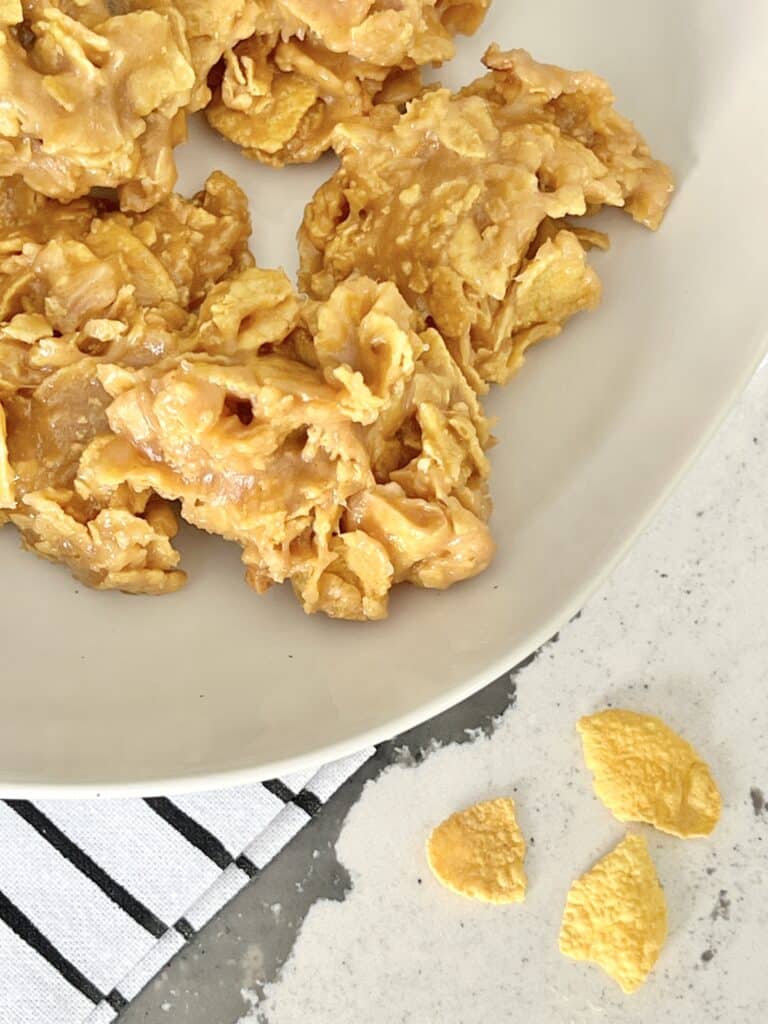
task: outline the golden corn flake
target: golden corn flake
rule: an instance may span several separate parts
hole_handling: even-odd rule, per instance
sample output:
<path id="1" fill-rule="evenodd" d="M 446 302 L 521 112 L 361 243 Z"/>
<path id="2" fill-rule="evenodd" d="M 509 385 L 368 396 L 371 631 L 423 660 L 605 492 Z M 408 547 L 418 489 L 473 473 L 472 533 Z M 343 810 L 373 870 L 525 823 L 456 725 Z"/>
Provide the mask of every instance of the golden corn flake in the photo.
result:
<path id="1" fill-rule="evenodd" d="M 643 836 L 631 834 L 571 886 L 568 895 L 559 938 L 559 950 L 568 957 L 595 962 L 628 993 L 634 992 L 643 984 L 658 958 L 667 934 L 667 916 L 666 901 Z"/>
<path id="2" fill-rule="evenodd" d="M 620 821 L 646 821 L 662 831 L 681 837 L 710 835 L 719 819 L 722 802 L 717 786 L 708 768 L 691 745 L 656 717 L 626 710 L 610 709 L 581 719 L 577 726 L 582 738 L 586 764 L 593 773 L 595 792 Z"/>
<path id="3" fill-rule="evenodd" d="M 525 842 L 516 820 L 514 800 L 508 798 L 500 798 L 482 802 L 453 814 L 433 830 L 427 841 L 427 856 L 430 867 L 439 881 L 456 893 L 485 902 L 497 904 L 519 902 L 524 899 L 527 881 L 524 869 Z"/>
<path id="4" fill-rule="evenodd" d="M 15 503 L 14 484 L 14 473 L 8 458 L 7 441 L 6 436 L 7 430 L 5 412 L 0 404 L 0 509 L 13 508 Z"/>

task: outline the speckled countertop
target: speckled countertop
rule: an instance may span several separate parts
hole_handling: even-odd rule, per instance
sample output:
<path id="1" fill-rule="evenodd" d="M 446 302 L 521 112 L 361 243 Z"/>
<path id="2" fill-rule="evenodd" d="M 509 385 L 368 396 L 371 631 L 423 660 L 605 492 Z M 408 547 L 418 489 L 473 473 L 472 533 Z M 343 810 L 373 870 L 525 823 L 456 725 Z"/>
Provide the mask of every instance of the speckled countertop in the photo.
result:
<path id="1" fill-rule="evenodd" d="M 515 1022 L 538 1024 L 596 1021 L 624 1024 L 666 1020 L 681 1024 L 763 1024 L 768 1018 L 768 634 L 768 370 L 763 369 L 705 453 L 618 570 L 571 623 L 531 661 L 451 712 L 382 748 L 374 760 L 254 883 L 233 902 L 123 1015 L 120 1024 L 232 1024 L 241 1018 L 272 1024 L 355 1024 Z M 627 998 L 599 969 L 563 959 L 556 948 L 559 923 L 568 884 L 625 833 L 593 795 L 574 728 L 576 717 L 609 703 L 659 713 L 688 737 L 709 761 L 724 794 L 723 821 L 709 839 L 682 841 L 645 829 L 669 903 L 670 936 L 653 976 L 638 994 Z M 423 858 L 424 837 L 433 824 L 458 807 L 482 798 L 509 793 L 516 797 L 520 822 L 528 838 L 529 893 L 525 904 L 494 909 L 450 895 L 433 880 Z"/>

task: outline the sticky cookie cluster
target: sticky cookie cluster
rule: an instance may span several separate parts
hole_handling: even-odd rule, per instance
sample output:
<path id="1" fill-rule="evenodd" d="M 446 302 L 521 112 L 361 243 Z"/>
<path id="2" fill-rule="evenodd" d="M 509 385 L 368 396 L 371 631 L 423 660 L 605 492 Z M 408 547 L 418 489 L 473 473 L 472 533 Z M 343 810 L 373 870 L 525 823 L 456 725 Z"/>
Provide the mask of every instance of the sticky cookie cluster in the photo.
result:
<path id="1" fill-rule="evenodd" d="M 26 547 L 97 588 L 160 595 L 186 582 L 174 541 L 178 518 L 240 544 L 248 582 L 256 592 L 289 581 L 305 610 L 358 621 L 385 617 L 391 588 L 400 581 L 440 590 L 483 571 L 493 557 L 488 457 L 492 436 L 480 400 L 491 383 L 504 383 L 520 366 L 527 348 L 600 300 L 600 283 L 586 253 L 608 241 L 586 218 L 603 206 L 621 207 L 646 227 L 657 228 L 672 191 L 671 177 L 631 123 L 616 112 L 609 87 L 597 76 L 536 63 L 525 51 L 488 49 L 485 74 L 459 92 L 419 85 L 418 68 L 450 59 L 456 35 L 477 29 L 489 0 L 348 0 L 323 4 L 310 0 L 76 0 L 0 0 L 0 520 L 16 525 Z M 244 192 L 218 171 L 191 200 L 174 194 L 174 148 L 185 136 L 187 115 L 204 108 L 209 121 L 253 157 L 272 164 L 311 160 L 333 146 L 342 164 L 310 201 L 299 233 L 300 291 L 280 271 L 257 268 L 247 245 L 251 228 Z"/>

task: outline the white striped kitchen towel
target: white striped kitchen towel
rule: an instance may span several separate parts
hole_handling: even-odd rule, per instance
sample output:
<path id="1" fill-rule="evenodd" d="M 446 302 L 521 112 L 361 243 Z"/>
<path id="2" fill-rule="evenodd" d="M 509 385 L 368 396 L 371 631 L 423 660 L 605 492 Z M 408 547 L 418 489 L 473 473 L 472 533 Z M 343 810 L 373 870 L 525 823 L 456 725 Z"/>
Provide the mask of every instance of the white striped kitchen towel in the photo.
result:
<path id="1" fill-rule="evenodd" d="M 107 1024 L 205 923 L 275 856 L 332 795 L 374 752 L 367 750 L 319 769 L 220 791 L 141 799 L 55 800 L 0 800 L 0 1024 Z"/>

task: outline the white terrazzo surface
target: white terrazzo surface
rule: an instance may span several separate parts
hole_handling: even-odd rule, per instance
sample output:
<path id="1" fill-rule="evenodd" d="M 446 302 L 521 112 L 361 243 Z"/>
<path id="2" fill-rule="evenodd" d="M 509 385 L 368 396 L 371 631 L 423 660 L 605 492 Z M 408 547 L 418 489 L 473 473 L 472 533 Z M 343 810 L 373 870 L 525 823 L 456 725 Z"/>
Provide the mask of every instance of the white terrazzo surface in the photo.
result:
<path id="1" fill-rule="evenodd" d="M 420 764 L 397 763 L 368 785 L 347 818 L 337 846 L 338 859 L 349 871 L 353 886 L 342 902 L 319 901 L 310 910 L 287 963 L 249 1020 L 280 1024 L 355 1024 L 521 1022 L 532 1024 L 597 1021 L 626 1024 L 663 1020 L 681 1024 L 763 1024 L 768 1018 L 768 812 L 761 799 L 768 786 L 768 374 L 764 368 L 706 452 L 620 568 L 574 621 L 517 678 L 517 699 L 491 737 L 434 751 Z M 659 713 L 688 737 L 711 763 L 725 799 L 722 820 L 712 838 L 684 842 L 644 828 L 668 898 L 671 934 L 654 973 L 640 993 L 628 998 L 597 968 L 561 958 L 556 937 L 568 884 L 625 833 L 593 794 L 574 727 L 577 716 L 609 704 Z M 433 824 L 461 805 L 501 793 L 514 795 L 528 841 L 529 894 L 524 904 L 500 909 L 466 901 L 445 891 L 431 877 L 423 855 L 424 838 Z"/>

